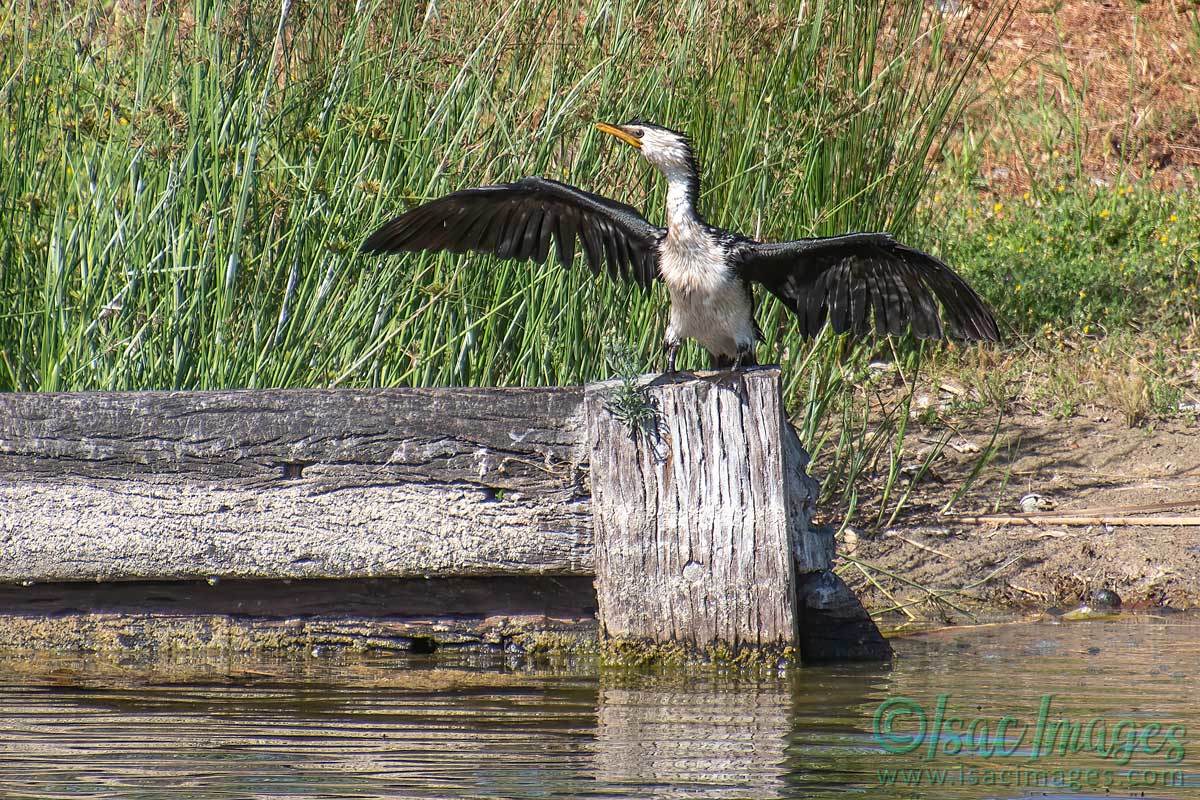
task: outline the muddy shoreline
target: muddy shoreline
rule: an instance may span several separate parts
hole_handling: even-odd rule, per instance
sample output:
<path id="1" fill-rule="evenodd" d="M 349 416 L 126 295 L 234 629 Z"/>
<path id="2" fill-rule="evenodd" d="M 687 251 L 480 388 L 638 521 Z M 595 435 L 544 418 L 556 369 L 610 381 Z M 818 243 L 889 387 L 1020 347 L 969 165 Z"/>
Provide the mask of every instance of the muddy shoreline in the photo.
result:
<path id="1" fill-rule="evenodd" d="M 1126 609 L 1145 612 L 1200 609 L 1200 507 L 1200 436 L 1195 425 L 1183 420 L 1165 421 L 1153 426 L 1132 428 L 1113 420 L 1077 418 L 1065 421 L 1029 414 L 1001 423 L 997 453 L 953 509 L 954 514 L 1018 514 L 1035 509 L 1043 517 L 1026 524 L 1001 525 L 984 521 L 964 522 L 938 512 L 970 473 L 989 441 L 996 421 L 976 421 L 957 430 L 954 447 L 945 447 L 893 526 L 882 530 L 848 527 L 839 536 L 840 572 L 873 613 L 885 612 L 884 621 L 970 622 L 970 615 L 1026 614 L 1074 608 L 1102 589 L 1117 592 Z M 920 429 L 912 433 L 914 463 L 919 460 L 942 431 Z M 1105 508 L 1102 524 L 1077 524 L 1077 518 Z M 1149 515 L 1133 509 L 1155 504 L 1166 509 Z M 1165 524 L 1176 518 L 1185 524 Z M 1138 524 L 1149 517 L 1155 524 Z"/>

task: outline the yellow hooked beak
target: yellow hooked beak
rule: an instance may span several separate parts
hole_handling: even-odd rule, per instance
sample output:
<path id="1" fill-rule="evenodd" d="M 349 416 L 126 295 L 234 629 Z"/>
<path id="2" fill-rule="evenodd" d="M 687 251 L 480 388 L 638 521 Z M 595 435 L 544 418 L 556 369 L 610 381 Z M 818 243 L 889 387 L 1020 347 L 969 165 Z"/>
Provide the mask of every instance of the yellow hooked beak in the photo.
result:
<path id="1" fill-rule="evenodd" d="M 636 149 L 640 150 L 643 147 L 641 141 L 621 127 L 602 122 L 596 124 L 596 128 L 601 131 L 612 135 Z"/>

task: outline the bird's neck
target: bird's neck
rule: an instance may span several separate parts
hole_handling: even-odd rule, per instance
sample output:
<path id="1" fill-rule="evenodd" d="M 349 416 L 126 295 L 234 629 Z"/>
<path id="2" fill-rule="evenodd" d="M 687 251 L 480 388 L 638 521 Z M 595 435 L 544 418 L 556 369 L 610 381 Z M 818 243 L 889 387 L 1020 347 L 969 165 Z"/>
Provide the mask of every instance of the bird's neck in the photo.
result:
<path id="1" fill-rule="evenodd" d="M 704 221 L 697 210 L 696 201 L 699 191 L 699 181 L 697 172 L 693 169 L 682 167 L 664 170 L 668 183 L 666 202 L 668 236 L 677 239 L 687 239 L 702 233 L 705 229 Z"/>

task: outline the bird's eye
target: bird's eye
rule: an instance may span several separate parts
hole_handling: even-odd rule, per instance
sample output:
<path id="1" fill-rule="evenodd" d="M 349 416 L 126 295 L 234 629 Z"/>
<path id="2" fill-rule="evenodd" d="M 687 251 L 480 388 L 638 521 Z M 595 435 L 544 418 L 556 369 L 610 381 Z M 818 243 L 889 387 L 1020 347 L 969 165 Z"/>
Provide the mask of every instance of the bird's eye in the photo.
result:
<path id="1" fill-rule="evenodd" d="M 638 138 L 642 138 L 644 135 L 644 128 L 636 127 L 631 129 L 631 134 Z"/>

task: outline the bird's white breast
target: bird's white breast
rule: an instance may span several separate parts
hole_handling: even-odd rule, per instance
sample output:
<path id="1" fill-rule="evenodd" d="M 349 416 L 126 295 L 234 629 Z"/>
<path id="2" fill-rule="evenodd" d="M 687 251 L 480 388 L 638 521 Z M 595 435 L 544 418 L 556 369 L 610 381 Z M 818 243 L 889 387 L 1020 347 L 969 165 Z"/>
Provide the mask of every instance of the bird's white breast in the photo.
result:
<path id="1" fill-rule="evenodd" d="M 752 346 L 755 339 L 750 303 L 742 283 L 730 268 L 726 249 L 718 239 L 706 230 L 697 227 L 683 232 L 672 231 L 662 242 L 660 256 L 660 270 L 671 297 L 671 311 L 668 338 L 678 340 L 693 338 L 713 354 L 735 355 L 739 345 L 745 347 Z"/>
<path id="2" fill-rule="evenodd" d="M 660 268 L 664 281 L 673 291 L 710 293 L 717 290 L 727 279 L 726 251 L 714 236 L 702 228 L 679 235 L 671 230 L 661 243 Z"/>

